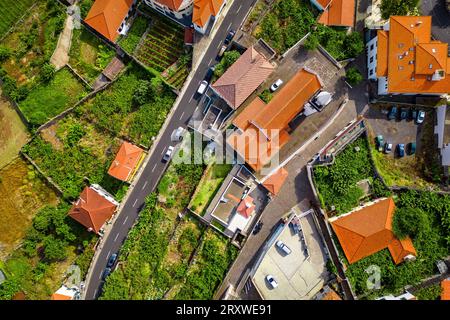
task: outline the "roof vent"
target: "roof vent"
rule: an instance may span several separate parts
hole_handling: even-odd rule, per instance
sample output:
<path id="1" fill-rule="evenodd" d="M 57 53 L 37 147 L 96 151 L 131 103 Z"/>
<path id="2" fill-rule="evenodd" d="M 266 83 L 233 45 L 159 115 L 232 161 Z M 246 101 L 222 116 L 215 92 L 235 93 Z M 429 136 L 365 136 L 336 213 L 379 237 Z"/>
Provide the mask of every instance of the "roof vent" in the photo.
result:
<path id="1" fill-rule="evenodd" d="M 404 69 L 403 66 L 398 66 L 398 70 L 403 70 Z"/>
<path id="2" fill-rule="evenodd" d="M 416 25 L 419 26 L 423 23 L 422 22 L 420 19 L 419 21 L 417 21 Z"/>
<path id="3" fill-rule="evenodd" d="M 415 78 L 413 76 L 409 79 L 412 81 L 415 81 Z"/>
<path id="4" fill-rule="evenodd" d="M 410 65 L 414 64 L 414 60 L 410 60 L 409 63 Z"/>
<path id="5" fill-rule="evenodd" d="M 400 48 L 402 48 L 404 45 L 404 43 L 399 43 L 398 46 Z"/>
<path id="6" fill-rule="evenodd" d="M 407 56 L 409 53 L 407 50 L 404 54 L 404 56 Z"/>
<path id="7" fill-rule="evenodd" d="M 429 69 L 432 69 L 433 67 L 433 65 L 431 64 L 429 64 Z"/>
<path id="8" fill-rule="evenodd" d="M 403 59 L 403 55 L 399 55 L 399 59 Z"/>
<path id="9" fill-rule="evenodd" d="M 409 50 L 410 51 L 414 51 L 414 47 L 410 47 Z"/>
<path id="10" fill-rule="evenodd" d="M 436 49 L 434 48 L 432 48 L 432 52 L 435 53 L 436 53 Z"/>
<path id="11" fill-rule="evenodd" d="M 413 28 L 414 26 L 414 24 L 411 24 L 410 27 Z"/>

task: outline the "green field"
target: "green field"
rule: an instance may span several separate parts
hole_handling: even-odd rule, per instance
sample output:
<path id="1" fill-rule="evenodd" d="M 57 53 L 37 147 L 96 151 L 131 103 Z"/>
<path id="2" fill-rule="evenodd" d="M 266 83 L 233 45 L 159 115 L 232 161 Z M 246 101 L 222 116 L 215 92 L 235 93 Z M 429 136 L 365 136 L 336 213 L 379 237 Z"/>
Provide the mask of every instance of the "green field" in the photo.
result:
<path id="1" fill-rule="evenodd" d="M 0 3 L 0 17 L 2 17 L 0 20 L 0 38 L 19 20 L 34 2 L 33 0 L 2 0 Z"/>
<path id="2" fill-rule="evenodd" d="M 83 84 L 67 69 L 63 69 L 56 73 L 54 78 L 48 83 L 43 83 L 37 86 L 30 92 L 28 96 L 19 106 L 20 108 L 27 118 L 31 125 L 39 125 L 44 123 L 50 119 L 73 105 L 83 96 L 87 93 Z"/>

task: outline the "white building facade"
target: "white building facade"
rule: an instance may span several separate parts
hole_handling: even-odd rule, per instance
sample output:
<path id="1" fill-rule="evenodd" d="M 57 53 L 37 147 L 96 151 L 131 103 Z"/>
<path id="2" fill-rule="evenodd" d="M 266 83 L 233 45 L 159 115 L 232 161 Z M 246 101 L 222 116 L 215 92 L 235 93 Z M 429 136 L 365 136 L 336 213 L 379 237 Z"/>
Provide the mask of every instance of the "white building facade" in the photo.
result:
<path id="1" fill-rule="evenodd" d="M 193 8 L 193 0 L 178 0 L 180 1 L 174 0 L 143 0 L 147 5 L 164 14 L 170 17 L 174 16 L 177 19 L 182 19 L 192 14 Z"/>

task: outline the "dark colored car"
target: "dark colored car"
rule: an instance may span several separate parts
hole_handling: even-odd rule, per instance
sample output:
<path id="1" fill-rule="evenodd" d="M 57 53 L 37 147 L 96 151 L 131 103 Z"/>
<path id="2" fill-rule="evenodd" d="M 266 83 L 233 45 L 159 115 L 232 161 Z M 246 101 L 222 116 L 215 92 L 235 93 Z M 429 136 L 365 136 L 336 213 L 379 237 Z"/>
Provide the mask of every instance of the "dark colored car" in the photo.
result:
<path id="1" fill-rule="evenodd" d="M 211 66 L 208 70 L 204 79 L 205 81 L 210 82 L 214 73 L 215 69 L 215 66 Z"/>
<path id="2" fill-rule="evenodd" d="M 117 259 L 117 254 L 112 254 L 109 259 L 107 264 L 107 268 L 112 268 L 112 267 L 116 261 Z"/>
<path id="3" fill-rule="evenodd" d="M 391 120 L 395 119 L 397 115 L 397 107 L 395 106 L 393 106 L 388 114 L 388 119 Z"/>
<path id="4" fill-rule="evenodd" d="M 417 117 L 417 110 L 413 109 L 411 111 L 411 120 L 415 120 Z"/>
<path id="5" fill-rule="evenodd" d="M 236 32 L 234 30 L 230 29 L 224 41 L 225 44 L 228 45 L 230 43 L 234 36 Z"/>
<path id="6" fill-rule="evenodd" d="M 107 267 L 104 271 L 102 275 L 102 280 L 105 281 L 108 276 L 109 276 L 111 272 L 111 268 L 109 268 Z"/>
<path id="7" fill-rule="evenodd" d="M 415 142 L 411 142 L 409 145 L 409 154 L 411 155 L 415 154 L 416 150 L 416 144 Z"/>
<path id="8" fill-rule="evenodd" d="M 408 109 L 404 108 L 402 108 L 400 114 L 400 120 L 405 120 L 407 117 L 408 113 Z"/>
<path id="9" fill-rule="evenodd" d="M 253 234 L 256 235 L 261 229 L 263 225 L 263 222 L 259 221 L 261 222 L 258 222 L 255 226 L 253 230 Z"/>
<path id="10" fill-rule="evenodd" d="M 405 145 L 403 144 L 398 144 L 397 147 L 398 156 L 400 157 L 404 157 L 405 153 Z"/>

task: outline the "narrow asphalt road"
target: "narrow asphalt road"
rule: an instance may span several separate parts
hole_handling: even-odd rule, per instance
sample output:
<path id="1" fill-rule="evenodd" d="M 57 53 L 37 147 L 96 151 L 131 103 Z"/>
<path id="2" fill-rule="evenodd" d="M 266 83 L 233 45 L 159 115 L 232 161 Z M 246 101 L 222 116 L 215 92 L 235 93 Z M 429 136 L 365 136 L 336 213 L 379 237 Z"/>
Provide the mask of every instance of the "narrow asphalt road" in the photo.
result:
<path id="1" fill-rule="evenodd" d="M 432 16 L 432 33 L 433 37 L 440 41 L 450 43 L 450 14 L 446 8 L 445 0 L 421 0 L 421 10 L 422 14 Z M 449 52 L 450 54 L 450 47 Z"/>
<path id="2" fill-rule="evenodd" d="M 154 151 L 143 172 L 127 200 L 119 216 L 116 220 L 108 237 L 104 243 L 99 256 L 93 268 L 90 282 L 86 284 L 86 300 L 97 299 L 100 289 L 102 273 L 106 266 L 108 258 L 114 253 L 118 252 L 127 236 L 130 229 L 133 225 L 143 207 L 146 196 L 153 192 L 160 178 L 167 168 L 167 163 L 163 163 L 161 160 L 169 145 L 173 145 L 176 143 L 171 142 L 171 134 L 177 128 L 186 126 L 196 107 L 198 102 L 194 97 L 199 84 L 204 78 L 209 67 L 216 63 L 215 59 L 225 38 L 229 28 L 236 30 L 240 25 L 255 0 L 238 0 L 233 3 L 228 14 L 224 19 L 209 47 L 207 50 L 202 62 L 195 71 L 193 78 L 183 96 L 178 107 L 166 129 L 162 135 L 159 143 L 155 146 Z"/>

